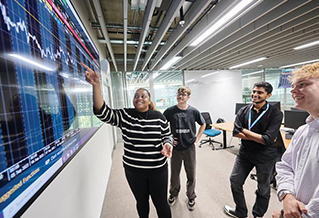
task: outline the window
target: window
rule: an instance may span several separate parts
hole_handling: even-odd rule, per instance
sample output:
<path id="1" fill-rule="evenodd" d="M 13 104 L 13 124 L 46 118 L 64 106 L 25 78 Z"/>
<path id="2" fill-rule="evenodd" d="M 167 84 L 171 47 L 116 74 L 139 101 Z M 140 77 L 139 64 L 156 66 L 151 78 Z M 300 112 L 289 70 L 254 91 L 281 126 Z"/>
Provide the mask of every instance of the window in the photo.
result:
<path id="1" fill-rule="evenodd" d="M 273 89 L 272 96 L 270 100 L 273 101 L 280 101 L 281 103 L 281 109 L 282 111 L 294 106 L 294 102 L 291 96 L 290 92 L 291 88 L 278 88 L 279 85 L 281 69 L 271 68 L 268 69 L 256 70 L 248 69 L 250 70 L 243 70 L 242 73 L 242 90 L 243 102 L 250 102 L 250 96 L 254 83 L 262 81 L 266 81 L 273 85 Z"/>

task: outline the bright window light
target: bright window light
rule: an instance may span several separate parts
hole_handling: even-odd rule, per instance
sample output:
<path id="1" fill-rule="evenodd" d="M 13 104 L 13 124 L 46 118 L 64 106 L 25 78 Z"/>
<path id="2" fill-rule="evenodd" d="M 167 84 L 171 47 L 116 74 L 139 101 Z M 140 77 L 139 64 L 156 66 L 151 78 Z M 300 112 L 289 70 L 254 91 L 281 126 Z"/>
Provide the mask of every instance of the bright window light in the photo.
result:
<path id="1" fill-rule="evenodd" d="M 294 50 L 297 50 L 306 48 L 317 45 L 319 44 L 319 40 L 316 41 L 302 45 L 294 48 Z"/>
<path id="2" fill-rule="evenodd" d="M 254 0 L 243 0 L 239 2 L 239 3 L 220 19 L 217 21 L 208 29 L 202 34 L 194 41 L 189 45 L 192 46 L 196 46 L 200 43 L 205 39 L 210 36 L 219 29 L 223 26 L 233 18 L 243 9 Z"/>
<path id="3" fill-rule="evenodd" d="M 200 77 L 203 78 L 216 74 L 220 72 L 217 72 L 219 71 L 215 72 L 203 75 L 203 76 Z"/>
<path id="4" fill-rule="evenodd" d="M 289 65 L 279 67 L 280 69 L 284 68 L 295 67 L 293 66 L 298 66 L 306 64 L 314 63 L 315 62 L 319 62 L 319 59 L 314 59 L 316 60 L 313 60 L 302 62 Z"/>
<path id="5" fill-rule="evenodd" d="M 42 69 L 44 69 L 48 71 L 55 71 L 55 69 L 50 68 L 43 65 L 37 62 L 30 59 L 24 57 L 17 54 L 9 54 L 9 56 L 13 57 L 28 63 L 38 67 Z"/>
<path id="6" fill-rule="evenodd" d="M 267 59 L 267 57 L 260 57 L 262 58 L 255 59 L 241 64 L 230 67 L 228 68 L 231 69 L 238 68 L 239 67 L 253 63 L 261 61 Z"/>
<path id="7" fill-rule="evenodd" d="M 174 57 L 163 66 L 160 70 L 165 70 L 169 69 L 172 65 L 180 59 L 181 59 L 181 56 L 176 56 Z"/>
<path id="8" fill-rule="evenodd" d="M 166 85 L 162 85 L 158 84 L 160 85 L 155 85 L 154 88 L 157 89 L 161 89 L 166 87 Z"/>

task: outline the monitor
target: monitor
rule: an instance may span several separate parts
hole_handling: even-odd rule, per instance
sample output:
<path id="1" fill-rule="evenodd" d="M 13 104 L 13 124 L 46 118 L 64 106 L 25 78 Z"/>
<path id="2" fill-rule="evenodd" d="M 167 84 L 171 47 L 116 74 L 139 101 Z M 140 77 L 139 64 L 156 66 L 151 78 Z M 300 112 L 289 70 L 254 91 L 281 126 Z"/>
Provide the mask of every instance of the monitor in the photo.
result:
<path id="1" fill-rule="evenodd" d="M 281 110 L 281 106 L 280 101 L 268 101 L 269 104 L 275 107 L 280 110 Z"/>
<path id="2" fill-rule="evenodd" d="M 284 113 L 284 126 L 290 128 L 294 129 L 298 129 L 300 126 L 305 124 L 306 123 L 305 121 L 306 119 L 309 115 L 309 113 L 305 111 L 297 110 L 285 110 Z"/>
<path id="3" fill-rule="evenodd" d="M 92 113 L 93 104 L 92 99 L 92 86 L 85 81 L 85 69 L 79 64 L 82 62 L 99 72 L 99 54 L 70 1 L 55 0 L 51 1 L 5 0 L 0 2 L 0 106 L 0 218 L 19 217 L 71 160 L 98 129 L 101 123 Z"/>
<path id="4" fill-rule="evenodd" d="M 247 105 L 249 105 L 249 103 L 236 103 L 235 110 L 235 116 L 237 114 L 240 109 L 241 108 Z"/>

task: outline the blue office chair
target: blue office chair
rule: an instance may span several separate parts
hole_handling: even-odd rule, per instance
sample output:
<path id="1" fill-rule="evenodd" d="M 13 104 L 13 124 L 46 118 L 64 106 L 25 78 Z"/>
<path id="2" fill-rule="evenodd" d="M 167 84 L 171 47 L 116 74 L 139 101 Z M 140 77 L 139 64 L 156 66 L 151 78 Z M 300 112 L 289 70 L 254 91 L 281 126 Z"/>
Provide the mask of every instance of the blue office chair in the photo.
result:
<path id="1" fill-rule="evenodd" d="M 220 144 L 221 147 L 223 143 L 213 140 L 213 137 L 217 136 L 221 134 L 221 132 L 220 130 L 212 129 L 211 124 L 212 124 L 212 120 L 210 116 L 209 112 L 201 112 L 202 115 L 205 120 L 206 124 L 206 128 L 203 133 L 209 139 L 204 139 L 200 141 L 200 143 L 199 147 L 201 148 L 202 145 L 207 143 L 212 146 L 212 150 L 216 150 L 215 149 L 214 143 Z"/>

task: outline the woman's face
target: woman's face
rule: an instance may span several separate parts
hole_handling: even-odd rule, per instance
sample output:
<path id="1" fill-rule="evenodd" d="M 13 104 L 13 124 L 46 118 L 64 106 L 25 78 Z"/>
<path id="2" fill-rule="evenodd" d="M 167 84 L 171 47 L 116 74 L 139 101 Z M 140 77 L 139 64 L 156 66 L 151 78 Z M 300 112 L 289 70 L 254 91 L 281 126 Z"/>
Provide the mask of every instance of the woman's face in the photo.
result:
<path id="1" fill-rule="evenodd" d="M 150 101 L 150 97 L 147 91 L 143 89 L 138 89 L 134 95 L 133 104 L 136 110 L 140 112 L 145 112 L 149 109 Z"/>

